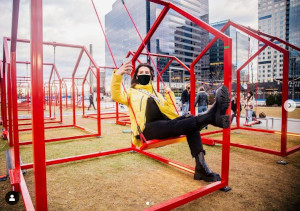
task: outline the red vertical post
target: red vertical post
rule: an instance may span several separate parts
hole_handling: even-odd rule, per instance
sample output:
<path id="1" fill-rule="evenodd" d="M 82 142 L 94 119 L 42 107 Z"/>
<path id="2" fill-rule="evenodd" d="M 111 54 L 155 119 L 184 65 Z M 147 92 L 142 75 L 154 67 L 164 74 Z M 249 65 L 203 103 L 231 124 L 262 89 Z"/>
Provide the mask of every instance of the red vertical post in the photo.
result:
<path id="1" fill-rule="evenodd" d="M 46 94 L 45 96 L 46 93 L 45 88 L 46 90 L 46 86 L 44 84 L 43 91 L 43 96 L 44 108 L 46 105 L 46 99 L 45 101 Z"/>
<path id="2" fill-rule="evenodd" d="M 3 126 L 4 130 L 7 130 L 7 112 L 6 101 L 7 103 L 6 98 L 6 78 L 5 63 L 3 63 L 3 78 L 1 82 L 2 88 L 1 90 L 3 94 L 1 101 L 1 108 L 3 108 L 2 121 L 3 119 Z"/>
<path id="3" fill-rule="evenodd" d="M 117 101 L 116 103 L 116 123 L 118 123 L 119 119 L 119 109 Z"/>
<path id="4" fill-rule="evenodd" d="M 85 112 L 84 103 L 84 84 L 85 80 L 84 78 L 82 85 L 82 94 L 81 95 L 82 99 L 82 103 L 81 101 L 82 105 L 83 116 L 85 116 Z"/>
<path id="5" fill-rule="evenodd" d="M 9 70 L 10 72 L 10 81 L 11 79 L 10 86 L 11 84 L 10 89 L 11 93 L 10 94 L 12 109 L 12 124 L 10 128 L 12 129 L 12 133 L 13 141 L 13 146 L 12 150 L 13 154 L 13 162 L 14 176 L 13 176 L 16 181 L 17 184 L 21 183 L 20 182 L 20 174 L 21 170 L 20 166 L 19 149 L 19 139 L 18 118 L 18 114 L 17 95 L 16 62 L 16 56 L 17 34 L 18 25 L 19 11 L 19 0 L 14 0 L 13 3 L 12 25 L 11 38 L 11 60 L 10 58 L 11 65 Z M 13 189 L 15 191 L 19 191 L 19 186 L 14 186 Z"/>
<path id="6" fill-rule="evenodd" d="M 11 65 L 9 63 L 7 66 L 7 89 L 8 107 L 8 133 L 9 139 L 8 137 L 9 142 L 9 146 L 12 147 L 13 145 L 13 137 L 12 120 L 12 100 L 11 95 L 12 97 L 11 90 L 11 73 L 10 69 Z"/>
<path id="7" fill-rule="evenodd" d="M 101 120 L 100 113 L 101 109 L 100 109 L 101 107 L 100 102 L 101 98 L 100 91 L 100 68 L 98 67 L 96 67 L 96 72 L 97 70 L 96 76 L 97 74 L 97 81 L 96 79 L 97 85 L 97 122 L 98 136 L 101 136 Z"/>
<path id="8" fill-rule="evenodd" d="M 237 81 L 236 85 L 237 101 L 237 113 L 236 120 L 238 129 L 240 126 L 240 108 L 241 110 L 240 105 L 241 100 L 240 95 L 241 95 L 240 90 L 240 71 L 237 71 L 236 73 Z"/>
<path id="9" fill-rule="evenodd" d="M 60 113 L 60 121 L 62 124 L 63 119 L 62 110 L 62 82 L 60 78 L 59 81 L 59 99 Z"/>
<path id="10" fill-rule="evenodd" d="M 156 80 L 157 80 L 157 92 L 161 92 L 160 91 L 159 78 L 158 79 L 159 75 Z"/>
<path id="11" fill-rule="evenodd" d="M 224 40 L 224 85 L 228 88 L 230 96 L 230 100 L 231 99 L 231 95 L 232 69 L 232 42 L 231 38 L 228 38 Z M 223 129 L 223 137 L 222 158 L 222 162 L 221 175 L 222 181 L 225 181 L 226 186 L 228 185 L 229 173 L 229 167 L 230 137 L 230 128 L 226 128 L 228 129 Z M 226 112 L 226 115 L 231 115 L 231 107 L 230 104 Z"/>
<path id="12" fill-rule="evenodd" d="M 31 73 L 32 81 L 31 79 L 32 95 L 32 134 L 33 138 L 32 142 L 33 146 L 33 159 L 35 194 L 35 206 L 36 210 L 47 210 L 47 198 L 46 175 L 45 150 L 44 121 L 43 100 L 43 95 L 41 91 L 43 87 L 43 23 L 42 4 L 42 0 L 31 0 Z"/>
<path id="13" fill-rule="evenodd" d="M 73 114 L 73 126 L 77 125 L 76 124 L 76 112 L 75 108 L 76 110 L 75 103 L 75 81 L 74 77 L 76 76 L 72 75 L 72 104 L 73 112 L 72 110 Z"/>
<path id="14" fill-rule="evenodd" d="M 195 80 L 194 65 L 190 70 L 190 110 L 192 115 L 195 115 L 195 109 L 194 105 L 195 99 Z"/>
<path id="15" fill-rule="evenodd" d="M 66 106 L 66 110 L 68 107 L 68 92 L 66 82 L 65 83 L 65 92 Z"/>
<path id="16" fill-rule="evenodd" d="M 77 83 L 76 86 L 76 97 L 77 107 L 78 105 L 78 92 L 79 94 Z"/>
<path id="17" fill-rule="evenodd" d="M 52 87 L 51 89 L 51 83 L 49 79 L 48 92 L 48 97 L 49 95 L 48 100 L 49 112 L 48 110 L 49 114 L 49 117 L 50 119 L 52 114 L 51 113 L 51 108 L 52 100 L 51 91 Z"/>
<path id="18" fill-rule="evenodd" d="M 284 107 L 284 103 L 288 100 L 288 84 L 289 66 L 289 53 L 290 52 L 287 51 L 283 52 L 283 74 L 282 93 L 282 106 L 281 133 L 281 156 L 286 156 L 287 154 L 287 121 L 288 115 L 287 117 L 287 112 Z"/>

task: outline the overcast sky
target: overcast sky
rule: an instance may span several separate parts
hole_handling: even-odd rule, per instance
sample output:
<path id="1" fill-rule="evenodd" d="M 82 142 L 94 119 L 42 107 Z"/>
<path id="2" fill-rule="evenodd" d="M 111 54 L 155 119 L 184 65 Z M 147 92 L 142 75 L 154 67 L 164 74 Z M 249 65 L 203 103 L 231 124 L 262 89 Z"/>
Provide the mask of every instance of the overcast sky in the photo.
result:
<path id="1" fill-rule="evenodd" d="M 44 6 L 43 10 L 44 20 L 44 41 L 52 41 L 75 44 L 85 45 L 88 49 L 89 43 L 93 44 L 94 57 L 98 65 L 104 65 L 104 48 L 105 44 L 104 39 L 90 0 L 63 0 L 59 1 L 47 0 L 43 1 Z M 230 19 L 244 25 L 257 28 L 257 0 L 249 0 L 245 1 L 237 0 L 209 0 L 209 13 L 210 23 Z M 6 36 L 10 36 L 11 32 L 12 0 L 0 0 L 0 37 Z M 22 38 L 29 39 L 30 22 L 29 11 L 29 0 L 20 0 L 20 10 L 19 19 L 18 38 Z M 104 15 L 111 10 L 112 5 L 115 0 L 93 0 L 104 25 Z M 17 59 L 29 61 L 29 45 L 18 44 L 19 53 Z M 49 62 L 53 61 L 53 48 L 48 47 L 44 49 L 44 62 Z M 75 62 L 79 52 L 70 52 L 71 56 L 67 59 L 71 62 Z M 60 50 L 57 48 L 57 57 L 59 57 Z M 0 55 L 2 61 L 2 49 Z M 3 44 L 1 40 L 1 49 Z"/>

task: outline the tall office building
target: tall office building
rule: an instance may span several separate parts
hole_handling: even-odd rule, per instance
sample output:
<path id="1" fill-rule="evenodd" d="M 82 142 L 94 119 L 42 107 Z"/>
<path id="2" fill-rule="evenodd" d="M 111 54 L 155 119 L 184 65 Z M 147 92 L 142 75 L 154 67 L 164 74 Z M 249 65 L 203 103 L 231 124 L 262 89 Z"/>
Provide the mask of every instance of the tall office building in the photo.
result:
<path id="1" fill-rule="evenodd" d="M 298 0 L 290 0 L 289 19 L 289 42 L 294 45 L 298 47 L 300 47 L 300 1 Z M 291 50 L 290 59 L 291 60 L 290 65 L 290 78 L 296 79 L 294 78 L 300 77 L 300 52 L 299 52 L 295 50 Z M 299 87 L 299 82 L 298 85 Z"/>
<path id="2" fill-rule="evenodd" d="M 232 79 L 235 83 L 236 77 L 236 70 L 247 60 L 248 56 L 248 36 L 238 31 L 233 27 L 228 27 L 224 33 L 228 36 L 232 38 Z M 224 43 L 219 38 L 212 46 L 209 51 L 210 59 L 210 64 L 209 81 L 214 82 L 223 81 L 224 71 Z M 225 20 L 223 21 L 216 22 L 214 23 L 210 23 L 210 25 L 220 31 L 229 20 Z M 248 68 L 247 66 L 241 70 L 240 75 L 241 81 L 248 81 Z M 253 78 L 254 74 L 253 70 L 249 70 L 250 77 L 249 78 L 250 82 L 255 80 L 251 78 Z M 209 38 L 210 41 L 215 37 L 210 33 Z"/>
<path id="3" fill-rule="evenodd" d="M 170 10 L 151 39 L 150 43 L 147 46 L 150 52 L 175 56 L 188 66 L 198 55 L 204 47 L 208 44 L 210 34 L 174 11 Z M 105 15 L 105 31 L 111 46 L 117 65 L 121 64 L 123 59 L 129 50 L 135 51 L 141 43 L 141 41 L 124 8 L 122 1 L 118 0 L 113 4 L 111 11 Z M 144 37 L 162 10 L 162 6 L 157 4 L 151 3 L 145 0 L 125 0 L 126 5 L 136 24 L 142 37 Z M 208 23 L 208 0 L 169 0 L 189 13 L 203 20 Z M 163 78 L 165 82 L 172 81 L 172 88 L 175 85 L 182 86 L 182 82 L 189 81 L 189 73 L 182 68 L 178 63 L 173 62 L 165 73 Z M 195 67 L 196 79 L 208 78 L 209 74 L 209 56 L 207 53 Z M 160 71 L 169 60 L 161 58 L 152 57 Z M 106 45 L 105 58 L 106 66 L 113 65 L 109 50 Z M 149 58 L 141 57 L 142 62 L 149 61 Z"/>
<path id="4" fill-rule="evenodd" d="M 300 4 L 299 0 L 258 0 L 258 22 L 259 30 L 266 33 L 280 38 L 297 46 L 299 46 L 300 34 L 299 20 L 300 10 Z M 283 59 L 283 55 L 269 46 L 259 55 L 258 78 L 259 82 L 265 82 L 272 81 L 275 79 L 282 79 Z M 290 70 L 289 75 L 294 74 L 290 71 L 293 65 L 293 59 L 290 62 Z M 297 54 L 293 53 L 291 50 L 291 59 L 293 54 L 296 62 Z M 285 45 L 281 44 L 279 45 L 285 48 Z M 260 44 L 261 47 L 264 44 Z M 299 53 L 298 55 L 298 61 L 299 59 Z M 275 43 L 279 43 L 275 41 Z"/>

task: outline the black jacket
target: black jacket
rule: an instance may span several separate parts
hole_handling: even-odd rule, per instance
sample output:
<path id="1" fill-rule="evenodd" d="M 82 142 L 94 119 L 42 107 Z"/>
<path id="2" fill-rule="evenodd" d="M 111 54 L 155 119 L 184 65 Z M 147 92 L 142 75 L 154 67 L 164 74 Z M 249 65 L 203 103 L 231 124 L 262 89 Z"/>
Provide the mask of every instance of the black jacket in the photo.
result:
<path id="1" fill-rule="evenodd" d="M 237 104 L 233 102 L 235 101 L 233 99 L 231 102 L 231 109 L 235 114 L 237 110 Z M 242 107 L 240 102 L 240 113 L 242 111 Z"/>
<path id="2" fill-rule="evenodd" d="M 184 105 L 186 102 L 189 102 L 190 96 L 189 92 L 185 89 L 182 93 L 181 96 L 181 100 Z"/>
<path id="3" fill-rule="evenodd" d="M 195 102 L 195 106 L 194 104 L 195 108 L 197 105 L 200 106 L 208 106 L 208 94 L 206 92 L 202 91 L 200 91 L 197 95 Z"/>
<path id="4" fill-rule="evenodd" d="M 89 99 L 90 103 L 93 103 L 93 96 L 91 95 L 90 94 Z"/>

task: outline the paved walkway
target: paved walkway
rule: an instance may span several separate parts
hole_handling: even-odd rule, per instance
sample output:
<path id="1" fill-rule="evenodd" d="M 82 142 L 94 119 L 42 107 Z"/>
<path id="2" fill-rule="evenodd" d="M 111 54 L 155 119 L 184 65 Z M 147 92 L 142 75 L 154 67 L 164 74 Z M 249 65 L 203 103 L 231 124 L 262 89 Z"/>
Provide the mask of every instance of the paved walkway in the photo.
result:
<path id="1" fill-rule="evenodd" d="M 281 129 L 281 118 L 275 117 L 268 117 L 264 119 L 259 119 L 262 123 L 260 124 L 250 126 L 253 128 L 259 128 L 263 129 L 276 130 L 280 131 Z M 300 133 L 300 119 L 290 119 L 292 118 L 288 119 L 288 127 L 287 131 L 290 132 L 296 133 Z M 245 120 L 245 118 L 241 117 L 240 119 L 240 123 L 243 124 L 244 124 Z M 232 123 L 232 125 L 236 125 L 236 118 L 235 118 Z"/>

